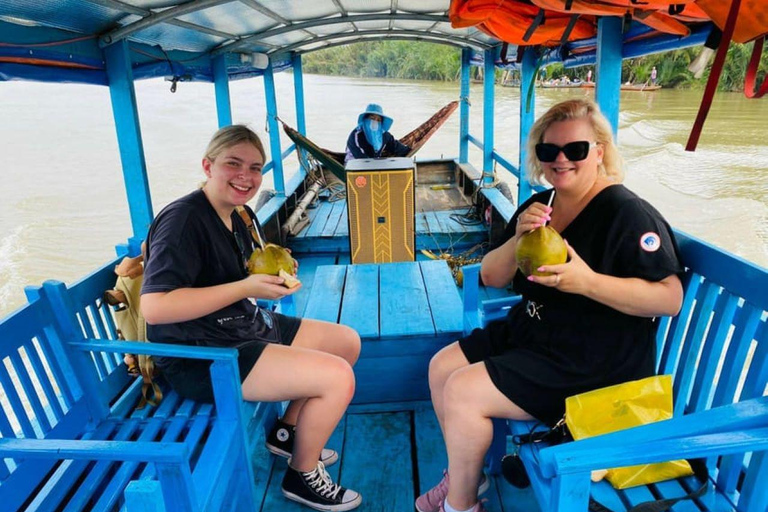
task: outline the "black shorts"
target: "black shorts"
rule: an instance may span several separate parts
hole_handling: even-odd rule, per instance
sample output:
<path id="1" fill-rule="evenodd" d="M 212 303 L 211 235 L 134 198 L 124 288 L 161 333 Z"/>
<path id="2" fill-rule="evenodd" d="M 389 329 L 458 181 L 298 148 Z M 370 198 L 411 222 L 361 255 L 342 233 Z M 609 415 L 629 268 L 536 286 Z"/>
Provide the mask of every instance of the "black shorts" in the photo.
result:
<path id="1" fill-rule="evenodd" d="M 475 329 L 467 336 L 459 340 L 459 345 L 470 364 L 483 362 L 494 385 L 516 405 L 535 418 L 551 426 L 564 416 L 565 398 L 575 393 L 570 385 L 564 385 L 563 378 L 556 369 L 549 365 L 546 358 L 515 343 L 509 333 L 510 326 L 503 320 L 489 323 L 484 329 Z"/>
<path id="2" fill-rule="evenodd" d="M 183 397 L 202 402 L 212 403 L 214 399 L 210 373 L 210 367 L 211 361 L 186 359 L 184 360 L 176 360 L 176 363 L 162 368 L 162 374 L 173 389 Z M 241 383 L 245 380 L 265 348 L 271 342 L 260 340 L 253 340 L 238 345 L 238 364 Z M 273 342 L 285 345 L 291 345 L 301 325 L 301 319 L 276 313 L 271 313 L 277 320 L 279 339 Z"/>

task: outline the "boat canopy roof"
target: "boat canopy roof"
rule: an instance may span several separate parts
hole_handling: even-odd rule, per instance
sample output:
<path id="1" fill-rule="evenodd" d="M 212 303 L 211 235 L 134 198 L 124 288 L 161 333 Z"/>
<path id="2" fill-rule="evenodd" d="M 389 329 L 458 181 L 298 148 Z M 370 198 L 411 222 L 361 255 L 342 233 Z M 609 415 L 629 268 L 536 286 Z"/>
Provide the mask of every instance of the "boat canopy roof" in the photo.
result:
<path id="1" fill-rule="evenodd" d="M 168 77 L 180 81 L 213 81 L 212 62 L 217 57 L 224 59 L 230 80 L 261 75 L 269 57 L 274 72 L 290 68 L 294 55 L 339 45 L 371 40 L 402 39 L 425 41 L 471 48 L 477 52 L 476 63 L 482 58 L 483 51 L 501 46 L 502 42 L 480 24 L 466 26 L 450 16 L 450 0 L 123 0 L 0 0 L 0 80 L 30 80 L 108 84 L 102 48 L 122 40 L 128 40 L 134 78 Z M 670 49 L 670 44 L 681 46 L 702 43 L 712 23 L 697 23 L 688 37 L 660 34 L 634 21 L 625 34 L 625 44 L 643 40 L 643 48 L 632 55 Z M 584 57 L 594 53 L 595 37 L 570 42 L 549 53 L 548 61 L 573 59 L 571 65 L 588 64 Z M 499 55 L 498 64 L 513 67 L 516 44 L 510 44 Z M 664 45 L 653 48 L 653 38 L 665 41 Z"/>

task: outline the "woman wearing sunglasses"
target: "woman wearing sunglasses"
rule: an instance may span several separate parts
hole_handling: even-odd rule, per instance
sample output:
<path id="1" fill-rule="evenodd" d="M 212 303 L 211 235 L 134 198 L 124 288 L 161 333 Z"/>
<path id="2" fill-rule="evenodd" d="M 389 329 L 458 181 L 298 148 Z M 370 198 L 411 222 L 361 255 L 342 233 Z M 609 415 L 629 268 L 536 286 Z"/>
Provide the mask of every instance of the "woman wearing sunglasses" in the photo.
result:
<path id="1" fill-rule="evenodd" d="M 532 180 L 553 187 L 530 198 L 516 210 L 500 242 L 482 259 L 481 278 L 487 286 L 501 287 L 511 284 L 522 299 L 503 320 L 494 322 L 441 350 L 430 362 L 429 377 L 433 403 L 446 443 L 450 468 L 440 483 L 415 501 L 418 511 L 483 511 L 478 495 L 488 487 L 482 472 L 483 459 L 493 436 L 491 417 L 540 421 L 552 425 L 563 417 L 565 397 L 654 374 L 656 316 L 677 314 L 682 304 L 682 287 L 677 273 L 683 271 L 671 227 L 653 207 L 622 185 L 623 172 L 610 125 L 592 101 L 577 99 L 556 104 L 535 123 L 529 135 L 528 167 Z M 568 245 L 568 262 L 538 268 L 552 275 L 526 277 L 518 270 L 514 252 L 519 237 L 545 223 L 560 232 Z"/>

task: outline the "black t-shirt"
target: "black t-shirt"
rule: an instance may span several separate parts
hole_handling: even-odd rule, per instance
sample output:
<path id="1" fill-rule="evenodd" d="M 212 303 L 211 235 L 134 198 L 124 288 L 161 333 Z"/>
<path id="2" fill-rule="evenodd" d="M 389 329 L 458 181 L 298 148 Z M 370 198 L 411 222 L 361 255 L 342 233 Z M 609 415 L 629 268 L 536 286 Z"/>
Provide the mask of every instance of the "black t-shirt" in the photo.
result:
<path id="1" fill-rule="evenodd" d="M 522 345 L 550 360 L 562 375 L 571 375 L 577 382 L 592 376 L 618 382 L 651 375 L 654 363 L 656 322 L 651 318 L 628 315 L 581 295 L 567 293 L 531 282 L 518 270 L 513 279 L 513 289 L 524 298 L 508 315 L 509 334 L 518 346 Z M 598 193 L 561 234 L 593 271 L 621 278 L 634 277 L 656 282 L 683 271 L 677 246 L 670 226 L 651 205 L 621 185 L 612 185 Z M 551 190 L 535 195 L 519 207 L 506 229 L 502 243 L 514 236 L 518 216 L 533 202 L 547 203 Z"/>
<path id="2" fill-rule="evenodd" d="M 232 213 L 233 232 L 228 230 L 201 189 L 171 203 L 158 214 L 151 226 L 147 240 L 145 269 L 142 293 L 167 292 L 180 288 L 194 288 L 207 287 L 241 280 L 248 275 L 246 265 L 247 258 L 253 250 L 253 243 L 244 222 L 236 212 Z M 260 321 L 255 322 L 257 307 L 249 300 L 243 299 L 200 318 L 182 322 L 147 326 L 147 339 L 158 342 L 211 346 L 236 347 L 239 342 L 252 339 L 262 326 Z M 161 366 L 164 358 L 160 358 Z"/>

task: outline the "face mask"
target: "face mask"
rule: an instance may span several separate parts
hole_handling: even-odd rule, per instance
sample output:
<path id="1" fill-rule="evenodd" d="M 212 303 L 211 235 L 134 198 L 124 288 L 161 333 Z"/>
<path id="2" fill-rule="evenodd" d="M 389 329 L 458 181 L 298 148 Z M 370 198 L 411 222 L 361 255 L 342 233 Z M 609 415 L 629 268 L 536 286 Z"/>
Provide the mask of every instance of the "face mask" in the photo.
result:
<path id="1" fill-rule="evenodd" d="M 363 129 L 366 139 L 377 153 L 381 150 L 383 143 L 383 132 L 382 125 L 378 120 L 374 120 L 370 118 L 365 118 L 363 121 Z"/>

